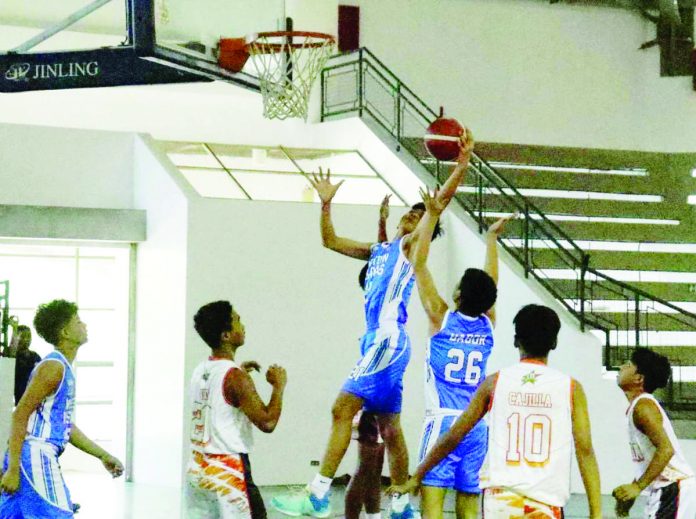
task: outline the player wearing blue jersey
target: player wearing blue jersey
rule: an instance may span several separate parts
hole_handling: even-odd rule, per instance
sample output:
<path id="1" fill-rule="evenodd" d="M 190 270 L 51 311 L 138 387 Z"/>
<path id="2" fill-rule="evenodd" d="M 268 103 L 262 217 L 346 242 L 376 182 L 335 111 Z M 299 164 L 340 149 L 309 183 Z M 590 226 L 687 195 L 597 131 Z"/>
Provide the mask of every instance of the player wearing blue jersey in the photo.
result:
<path id="1" fill-rule="evenodd" d="M 345 383 L 332 408 L 332 430 L 320 470 L 305 493 L 295 496 L 278 496 L 273 501 L 273 507 L 289 515 L 312 515 L 316 517 L 326 517 L 330 514 L 329 491 L 332 480 L 349 444 L 353 419 L 360 409 L 377 414 L 379 428 L 387 451 L 392 482 L 405 481 L 408 475 L 408 454 L 400 423 L 400 418 L 403 374 L 410 358 L 410 343 L 405 328 L 408 304 L 413 286 L 413 271 L 410 259 L 413 253 L 414 235 L 421 232 L 419 224 L 426 208 L 419 203 L 401 218 L 394 241 L 376 244 L 356 241 L 336 235 L 331 218 L 331 202 L 342 182 L 331 184 L 329 172 L 325 175 L 321 172 L 313 177 L 312 184 L 321 199 L 321 230 L 323 246 L 347 256 L 369 261 L 366 278 L 365 301 L 366 332 L 361 341 L 361 358 Z M 445 207 L 454 195 L 465 174 L 474 142 L 471 134 L 468 130 L 462 141 L 458 162 L 437 198 Z M 393 496 L 391 518 L 408 518 L 414 515 L 407 496 Z M 429 231 L 428 240 L 433 237 L 434 225 Z"/>
<path id="2" fill-rule="evenodd" d="M 55 347 L 36 367 L 32 373 L 27 389 L 13 413 L 8 451 L 4 457 L 3 472 L 0 482 L 0 519 L 24 519 L 73 518 L 73 510 L 69 492 L 63 480 L 58 460 L 68 442 L 77 448 L 100 459 L 106 469 L 115 477 L 122 475 L 123 467 L 119 461 L 88 438 L 73 422 L 75 402 L 75 379 L 72 365 L 78 350 L 87 340 L 86 325 L 79 319 L 77 305 L 63 300 L 55 300 L 47 304 L 40 306 L 34 319 L 34 327 L 40 336 Z"/>
<path id="3" fill-rule="evenodd" d="M 486 364 L 493 347 L 494 306 L 497 296 L 498 266 L 497 239 L 510 217 L 500 219 L 491 226 L 487 234 L 487 250 L 484 270 L 470 268 L 465 271 L 454 293 L 455 310 L 450 310 L 447 303 L 439 294 L 426 264 L 431 242 L 422 239 L 438 220 L 445 207 L 435 193 L 432 198 L 426 190 L 422 195 L 427 211 L 422 221 L 424 233 L 418 236 L 414 246 L 414 269 L 419 295 L 430 322 L 429 337 L 425 367 L 425 390 L 426 412 L 419 456 L 421 462 L 439 438 L 448 431 L 456 419 L 468 406 L 473 395 L 485 378 Z M 450 487 L 457 491 L 456 512 L 458 519 L 474 519 L 478 517 L 479 473 L 487 451 L 488 430 L 485 422 L 480 421 L 454 451 L 427 473 L 422 482 L 421 509 L 424 519 L 442 519 L 445 494 Z"/>

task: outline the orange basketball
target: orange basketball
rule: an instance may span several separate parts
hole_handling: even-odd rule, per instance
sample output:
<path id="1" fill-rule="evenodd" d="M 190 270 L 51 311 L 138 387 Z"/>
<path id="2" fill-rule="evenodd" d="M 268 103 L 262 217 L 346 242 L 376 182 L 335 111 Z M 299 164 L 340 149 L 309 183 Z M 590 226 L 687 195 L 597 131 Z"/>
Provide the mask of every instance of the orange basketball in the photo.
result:
<path id="1" fill-rule="evenodd" d="M 459 148 L 460 138 L 465 132 L 464 128 L 456 119 L 440 117 L 430 124 L 426 131 L 424 139 L 426 148 L 433 157 L 442 161 L 450 161 L 455 159 L 459 153 Z"/>

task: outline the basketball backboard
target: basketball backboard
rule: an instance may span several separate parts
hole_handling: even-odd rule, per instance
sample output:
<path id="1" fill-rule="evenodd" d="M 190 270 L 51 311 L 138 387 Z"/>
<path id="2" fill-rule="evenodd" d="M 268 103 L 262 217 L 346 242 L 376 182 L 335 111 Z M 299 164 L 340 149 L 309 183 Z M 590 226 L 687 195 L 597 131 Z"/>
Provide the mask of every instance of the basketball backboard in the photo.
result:
<path id="1" fill-rule="evenodd" d="M 171 83 L 189 81 L 226 80 L 254 90 L 260 89 L 252 66 L 239 73 L 232 73 L 218 66 L 216 54 L 217 41 L 222 37 L 243 37 L 252 33 L 285 29 L 285 13 L 284 0 L 128 0 L 65 0 L 61 2 L 41 2 L 41 7 L 25 0 L 7 0 L 0 3 L 0 92 L 140 84 Z"/>

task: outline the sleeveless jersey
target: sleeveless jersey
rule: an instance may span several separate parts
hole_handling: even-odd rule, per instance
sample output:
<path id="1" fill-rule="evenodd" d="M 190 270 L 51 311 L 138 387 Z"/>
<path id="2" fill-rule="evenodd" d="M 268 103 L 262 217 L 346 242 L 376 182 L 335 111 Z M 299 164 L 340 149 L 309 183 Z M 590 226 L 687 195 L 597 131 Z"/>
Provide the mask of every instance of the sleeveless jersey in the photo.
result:
<path id="1" fill-rule="evenodd" d="M 658 477 L 649 485 L 649 490 L 661 488 L 680 480 L 695 476 L 694 472 L 687 462 L 684 456 L 669 419 L 662 407 L 652 394 L 644 393 L 633 400 L 627 411 L 629 441 L 632 453 L 632 457 L 636 471 L 636 479 L 641 477 L 654 457 L 656 449 L 648 437 L 635 426 L 633 418 L 633 413 L 635 406 L 640 399 L 647 399 L 653 401 L 662 415 L 663 427 L 674 449 L 674 455 Z"/>
<path id="2" fill-rule="evenodd" d="M 448 312 L 444 318 L 441 330 L 430 338 L 426 353 L 425 396 L 426 414 L 459 414 L 467 408 L 474 393 L 485 378 L 486 365 L 493 346 L 493 331 L 491 322 L 487 316 L 482 315 L 477 318 L 470 317 L 458 312 Z"/>
<path id="3" fill-rule="evenodd" d="M 30 416 L 28 422 L 26 439 L 30 441 L 36 441 L 48 443 L 56 447 L 59 453 L 62 452 L 69 440 L 72 426 L 75 407 L 75 376 L 71 365 L 62 353 L 54 350 L 45 357 L 33 370 L 29 380 L 29 385 L 42 364 L 48 362 L 60 362 L 63 366 L 63 377 L 57 389 L 53 394 L 46 397 Z"/>
<path id="4" fill-rule="evenodd" d="M 226 400 L 224 393 L 224 382 L 228 372 L 240 366 L 228 359 L 215 359 L 211 357 L 198 365 L 195 369 L 191 379 L 190 391 L 192 419 L 191 434 L 191 445 L 193 450 L 205 454 L 217 454 L 248 453 L 253 444 L 252 431 L 252 424 L 245 414 Z M 230 376 L 240 376 L 233 372 Z"/>
<path id="5" fill-rule="evenodd" d="M 414 279 L 412 266 L 402 251 L 403 237 L 391 242 L 378 243 L 372 246 L 365 283 L 365 311 L 367 330 L 379 328 L 381 325 L 395 322 L 400 325 L 404 325 L 407 320 L 407 307 L 413 287 Z"/>
<path id="6" fill-rule="evenodd" d="M 481 488 L 496 487 L 506 487 L 515 492 L 546 504 L 560 507 L 564 506 L 570 496 L 570 472 L 573 441 L 572 428 L 572 378 L 543 364 L 534 362 L 522 362 L 517 365 L 503 369 L 499 373 L 489 413 L 489 437 L 487 474 L 481 480 Z"/>

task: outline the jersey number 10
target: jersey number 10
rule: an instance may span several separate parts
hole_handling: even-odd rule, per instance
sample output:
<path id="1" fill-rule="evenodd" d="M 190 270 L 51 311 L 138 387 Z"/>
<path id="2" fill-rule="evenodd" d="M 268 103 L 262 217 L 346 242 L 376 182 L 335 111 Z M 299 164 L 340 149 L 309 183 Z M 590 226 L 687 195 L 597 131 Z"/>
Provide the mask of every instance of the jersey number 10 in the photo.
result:
<path id="1" fill-rule="evenodd" d="M 507 418 L 508 434 L 508 449 L 506 457 L 507 463 L 515 465 L 520 463 L 522 456 L 529 466 L 543 466 L 549 459 L 551 443 L 551 420 L 547 415 L 537 414 L 530 414 L 525 417 L 521 428 L 521 417 L 519 413 L 513 413 Z"/>
<path id="2" fill-rule="evenodd" d="M 448 358 L 454 358 L 455 360 L 447 364 L 445 368 L 445 380 L 449 382 L 460 383 L 465 382 L 466 384 L 475 385 L 480 381 L 482 373 L 481 369 L 478 365 L 483 359 L 483 353 L 480 351 L 469 351 L 468 358 L 465 352 L 456 348 L 448 350 Z M 458 376 L 466 364 L 466 368 L 463 380 Z"/>

